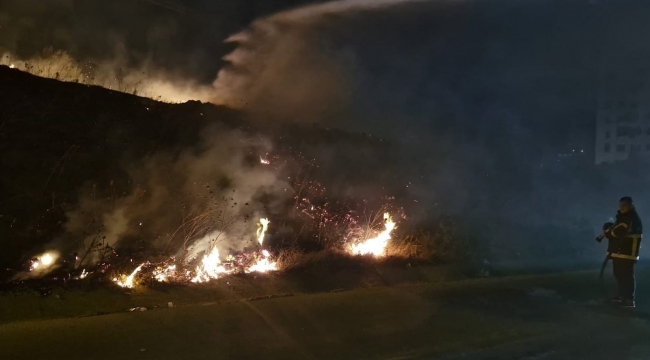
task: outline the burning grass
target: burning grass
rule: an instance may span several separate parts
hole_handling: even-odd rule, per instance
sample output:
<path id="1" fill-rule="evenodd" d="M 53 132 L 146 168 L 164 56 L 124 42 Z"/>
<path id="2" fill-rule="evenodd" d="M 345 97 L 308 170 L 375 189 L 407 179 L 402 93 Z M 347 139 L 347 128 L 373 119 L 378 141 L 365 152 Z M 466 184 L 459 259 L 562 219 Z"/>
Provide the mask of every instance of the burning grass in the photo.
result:
<path id="1" fill-rule="evenodd" d="M 397 224 L 389 213 L 383 213 L 381 217 L 371 217 L 367 226 L 352 231 L 349 239 L 340 248 L 330 248 L 322 251 L 309 253 L 297 247 L 282 248 L 274 250 L 265 247 L 265 241 L 271 222 L 265 218 L 260 218 L 254 237 L 256 246 L 237 253 L 222 254 L 214 241 L 208 241 L 209 246 L 196 259 L 189 252 L 183 257 L 157 258 L 139 263 L 130 262 L 109 271 L 105 268 L 88 271 L 84 268 L 81 276 L 69 276 L 69 279 L 82 279 L 88 276 L 101 278 L 106 274 L 111 274 L 109 278 L 116 285 L 123 288 L 132 289 L 140 285 L 155 283 L 186 284 L 193 283 L 205 283 L 228 276 L 239 274 L 266 273 L 279 271 L 288 272 L 308 268 L 321 268 L 326 271 L 339 267 L 348 268 L 355 263 L 362 265 L 379 264 L 396 260 L 406 263 L 410 261 L 426 261 L 432 257 L 438 239 L 429 235 L 400 237 L 393 239 Z M 37 264 L 44 262 L 53 265 L 54 259 L 49 252 L 38 257 Z"/>
<path id="2" fill-rule="evenodd" d="M 156 281 L 185 283 L 183 282 L 202 283 L 217 279 L 227 275 L 242 273 L 264 273 L 277 271 L 282 269 L 286 270 L 294 267 L 306 258 L 298 249 L 280 251 L 277 256 L 273 256 L 268 250 L 263 248 L 265 238 L 270 222 L 267 218 L 261 218 L 258 223 L 258 228 L 256 232 L 256 239 L 259 245 L 257 249 L 245 251 L 237 255 L 229 255 L 223 260 L 216 243 L 212 243 L 211 247 L 204 251 L 203 255 L 194 269 L 191 268 L 192 258 L 185 258 L 177 264 L 174 259 L 170 262 L 159 264 L 143 263 L 138 266 L 129 274 L 122 274 L 113 278 L 113 282 L 122 288 L 133 288 L 135 284 L 134 280 L 145 265 L 151 269 L 146 276 Z M 345 247 L 348 255 L 356 255 L 376 257 L 383 257 L 395 225 L 390 214 L 384 213 L 384 229 L 374 236 L 368 238 L 356 239 Z"/>
<path id="3" fill-rule="evenodd" d="M 312 160 L 274 154 L 243 137 L 251 145 L 232 166 L 224 168 L 222 172 L 213 172 L 212 156 L 192 155 L 183 159 L 197 160 L 197 166 L 179 165 L 178 177 L 185 181 L 185 172 L 208 169 L 204 183 L 192 182 L 190 197 L 178 216 L 167 216 L 169 211 L 158 212 L 157 227 L 144 228 L 141 223 L 154 223 L 153 219 L 146 222 L 146 216 L 153 216 L 152 210 L 169 210 L 148 203 L 159 198 L 138 188 L 120 198 L 111 198 L 112 205 L 106 205 L 94 191 L 92 200 L 83 209 L 100 204 L 99 211 L 73 212 L 73 215 L 90 214 L 73 218 L 79 226 L 68 238 L 78 250 L 73 259 L 65 255 L 67 270 L 55 277 L 70 280 L 86 278 L 107 279 L 119 287 L 129 289 L 155 283 L 183 284 L 206 283 L 231 275 L 269 273 L 306 267 L 320 257 L 328 258 L 332 267 L 341 262 L 354 261 L 365 264 L 379 264 L 385 259 L 426 260 L 437 250 L 432 237 L 403 235 L 407 220 L 403 210 L 395 205 L 392 197 L 380 197 L 371 204 L 385 204 L 368 213 L 369 202 L 354 203 L 351 199 L 329 199 L 324 187 L 303 169 L 316 166 Z M 293 189 L 294 194 L 277 198 L 284 203 L 269 212 L 266 207 L 270 194 L 265 189 L 279 185 L 286 191 Z M 162 183 L 165 192 L 178 192 L 178 183 Z M 233 148 L 221 136 L 223 150 L 232 156 Z M 229 171 L 241 176 L 231 179 L 225 176 Z M 88 231 L 81 231 L 83 226 L 92 226 Z M 251 225 L 256 217 L 257 228 Z M 35 275 L 32 268 L 27 276 Z M 219 183 L 219 175 L 226 180 Z M 236 151 L 242 145 L 233 145 Z M 37 258 L 33 264 L 41 264 Z M 169 175 L 154 173 L 162 177 Z"/>
<path id="4" fill-rule="evenodd" d="M 118 287 L 126 289 L 156 286 L 156 284 L 185 285 L 206 283 L 227 277 L 249 274 L 279 273 L 290 273 L 307 269 L 320 273 L 334 272 L 343 269 L 360 272 L 365 267 L 371 267 L 384 264 L 407 265 L 423 263 L 435 263 L 458 256 L 458 240 L 452 223 L 441 221 L 434 231 L 409 234 L 409 229 L 404 227 L 406 216 L 398 213 L 397 220 L 384 208 L 365 217 L 365 221 L 353 221 L 346 223 L 347 235 L 335 245 L 318 251 L 308 251 L 296 245 L 274 244 L 268 245 L 265 240 L 275 224 L 265 217 L 259 219 L 255 230 L 251 229 L 249 234 L 251 246 L 235 252 L 221 252 L 218 240 L 232 221 L 222 221 L 225 229 L 203 236 L 196 229 L 212 230 L 208 223 L 214 221 L 215 217 L 201 217 L 202 221 L 192 223 L 182 238 L 182 247 L 176 256 L 127 257 L 117 251 L 102 251 L 101 264 L 82 268 L 77 265 L 74 270 L 66 274 L 59 271 L 49 277 L 65 281 L 90 279 L 105 284 L 107 280 Z M 59 253 L 48 251 L 34 258 L 29 272 L 37 277 L 37 269 L 56 269 Z"/>
<path id="5" fill-rule="evenodd" d="M 355 241 L 354 243 L 350 244 L 349 251 L 354 255 L 361 255 L 384 256 L 386 252 L 386 247 L 391 239 L 392 233 L 396 225 L 389 213 L 385 213 L 383 217 L 384 229 L 377 235 L 373 237 Z"/>
<path id="6" fill-rule="evenodd" d="M 273 249 L 262 241 L 259 247 L 231 255 L 209 262 L 213 266 L 217 264 L 225 271 L 216 271 L 213 278 L 209 273 L 199 281 L 191 281 L 197 277 L 197 263 L 186 263 L 182 258 L 156 257 L 141 263 L 128 261 L 85 270 L 86 276 L 56 277 L 51 276 L 10 284 L 5 291 L 0 291 L 0 303 L 15 304 L 10 300 L 17 296 L 25 299 L 24 310 L 0 312 L 0 322 L 20 319 L 88 315 L 124 311 L 131 308 L 164 309 L 170 301 L 175 307 L 214 301 L 235 301 L 263 299 L 294 294 L 343 291 L 358 288 L 428 282 L 440 282 L 464 276 L 453 267 L 443 266 L 421 266 L 431 264 L 434 257 L 442 255 L 434 251 L 450 233 L 435 236 L 425 233 L 419 236 L 405 236 L 391 233 L 393 238 L 388 241 L 383 256 L 376 256 L 372 254 L 356 255 L 349 249 L 360 240 L 349 239 L 347 245 L 309 253 L 296 246 Z M 368 233 L 369 240 L 382 233 L 383 217 L 377 227 Z M 256 242 L 261 232 L 253 231 L 250 235 Z M 267 222 L 267 229 L 272 232 L 274 222 Z M 199 266 L 203 265 L 203 258 L 198 258 Z M 361 233 L 368 228 L 354 232 Z"/>
<path id="7" fill-rule="evenodd" d="M 144 267 L 148 270 L 140 277 L 158 282 L 181 283 L 203 283 L 218 279 L 227 275 L 241 273 L 264 273 L 278 270 L 278 264 L 269 251 L 263 247 L 266 234 L 270 221 L 265 218 L 261 218 L 258 223 L 258 228 L 256 232 L 256 240 L 259 245 L 258 248 L 248 250 L 235 255 L 229 254 L 224 260 L 219 250 L 217 240 L 208 238 L 208 247 L 203 251 L 199 261 L 193 258 L 193 252 L 188 254 L 182 259 L 171 258 L 157 263 L 148 261 L 139 265 L 129 274 L 119 274 L 111 280 L 120 287 L 132 288 L 137 284 L 136 277 Z M 199 244 L 203 239 L 198 239 L 193 245 Z"/>

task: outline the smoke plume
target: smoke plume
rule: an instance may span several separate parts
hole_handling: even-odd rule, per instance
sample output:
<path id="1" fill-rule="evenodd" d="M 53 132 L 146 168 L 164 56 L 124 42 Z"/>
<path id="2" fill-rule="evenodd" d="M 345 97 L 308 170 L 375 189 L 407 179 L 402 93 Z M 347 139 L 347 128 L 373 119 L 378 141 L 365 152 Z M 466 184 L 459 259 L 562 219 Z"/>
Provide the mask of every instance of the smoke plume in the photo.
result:
<path id="1" fill-rule="evenodd" d="M 206 100 L 211 98 L 209 80 L 216 72 L 219 66 L 217 59 L 224 50 L 223 39 L 240 26 L 239 9 L 228 9 L 227 4 L 219 3 L 212 6 L 217 13 L 223 10 L 223 18 L 214 18 L 203 12 L 183 7 L 175 1 L 153 2 L 141 1 L 11 0 L 0 2 L 0 31 L 4 34 L 0 39 L 0 64 L 10 66 L 41 76 L 99 86 L 170 102 L 180 102 L 190 100 Z"/>
<path id="2" fill-rule="evenodd" d="M 67 214 L 66 236 L 58 241 L 62 247 L 76 247 L 85 263 L 98 261 L 106 247 L 114 249 L 130 249 L 131 253 L 137 253 L 141 247 L 150 254 L 181 254 L 190 248 L 197 251 L 209 245 L 216 246 L 224 253 L 233 250 L 240 250 L 255 241 L 256 222 L 263 216 L 279 212 L 287 198 L 292 196 L 291 188 L 285 181 L 278 178 L 278 174 L 269 167 L 259 163 L 259 156 L 271 150 L 271 144 L 266 140 L 239 132 L 215 127 L 205 131 L 201 145 L 196 148 L 184 150 L 178 153 L 159 153 L 142 160 L 124 165 L 130 177 L 131 190 L 123 194 L 112 194 L 113 183 L 107 191 L 100 192 L 95 186 L 90 185 L 84 189 L 78 205 Z"/>
<path id="3" fill-rule="evenodd" d="M 57 80 L 99 86 L 109 89 L 171 103 L 178 103 L 193 100 L 207 101 L 213 97 L 213 92 L 210 86 L 197 84 L 195 80 L 186 80 L 156 68 L 151 63 L 143 63 L 137 67 L 129 66 L 124 58 L 117 58 L 110 60 L 88 61 L 84 63 L 79 63 L 64 51 L 55 51 L 48 49 L 41 54 L 28 59 L 21 59 L 10 53 L 0 54 L 0 64 L 36 75 Z"/>
<path id="4" fill-rule="evenodd" d="M 293 121 L 357 131 L 393 144 L 389 155 L 365 154 L 385 168 L 380 180 L 358 170 L 359 166 L 338 166 L 366 149 L 335 144 L 320 153 L 327 162 L 318 165 L 345 180 L 348 172 L 368 183 L 354 188 L 355 193 L 371 194 L 388 183 L 416 200 L 423 223 L 439 215 L 458 214 L 467 228 L 476 219 L 482 238 L 519 239 L 522 233 L 540 234 L 534 226 L 576 227 L 586 219 L 601 216 L 591 204 L 602 205 L 602 188 L 620 190 L 607 184 L 588 185 L 594 170 L 561 162 L 561 155 L 576 149 L 588 149 L 580 161 L 590 158 L 601 65 L 611 63 L 613 73 L 639 68 L 640 77 L 646 76 L 647 50 L 643 45 L 648 9 L 643 2 L 543 1 L 339 1 L 307 6 L 260 18 L 241 32 L 236 30 L 250 20 L 240 17 L 230 23 L 226 15 L 214 21 L 183 18 L 156 11 L 145 21 L 138 21 L 144 7 L 125 13 L 114 1 L 101 10 L 85 8 L 95 14 L 84 21 L 109 25 L 103 10 L 118 12 L 119 24 L 97 33 L 87 23 L 68 20 L 85 2 L 69 1 L 11 1 L 0 4 L 0 27 L 10 35 L 0 39 L 0 48 L 18 59 L 36 60 L 47 44 L 62 59 L 74 59 L 75 67 L 46 70 L 49 76 L 93 77 L 84 68 L 89 63 L 102 70 L 95 77 L 115 88 L 121 83 L 145 83 L 138 75 L 141 71 L 173 84 L 175 94 L 204 98 L 242 110 L 262 122 Z M 189 241 L 224 229 L 230 217 L 221 218 L 221 207 L 248 220 L 228 227 L 225 247 L 239 247 L 255 218 L 273 209 L 269 199 L 284 199 L 286 185 L 264 169 L 257 156 L 263 145 L 244 135 L 207 135 L 203 149 L 158 155 L 125 165 L 133 181 L 127 194 L 113 198 L 89 185 L 78 210 L 69 213 L 68 233 L 90 245 L 98 232 L 109 246 L 137 246 L 137 238 L 156 242 L 156 249 L 183 249 Z M 193 219 L 206 211 L 211 225 L 192 232 Z M 580 193 L 580 204 L 567 207 L 565 200 Z M 207 94 L 201 84 L 213 82 Z M 607 62 L 604 54 L 617 54 Z M 92 232 L 83 228 L 94 223 Z"/>

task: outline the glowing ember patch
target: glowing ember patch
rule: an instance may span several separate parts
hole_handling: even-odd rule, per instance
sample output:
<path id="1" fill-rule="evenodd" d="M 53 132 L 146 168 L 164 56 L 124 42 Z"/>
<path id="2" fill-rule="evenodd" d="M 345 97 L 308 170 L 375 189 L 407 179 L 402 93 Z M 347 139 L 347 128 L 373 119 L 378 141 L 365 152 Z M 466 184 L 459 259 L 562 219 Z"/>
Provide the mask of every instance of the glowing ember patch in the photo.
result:
<path id="1" fill-rule="evenodd" d="M 261 218 L 258 224 L 257 237 L 259 244 L 262 245 L 263 243 L 265 234 L 268 229 L 268 226 L 270 222 L 267 218 Z"/>
<path id="2" fill-rule="evenodd" d="M 265 158 L 260 157 L 260 163 L 263 164 L 267 165 L 271 163 L 270 162 L 268 159 L 263 159 Z"/>
<path id="3" fill-rule="evenodd" d="M 124 279 L 114 278 L 113 280 L 118 286 L 128 288 L 133 288 L 134 286 L 134 278 L 137 273 L 141 270 L 144 265 L 144 263 L 138 266 L 131 274 L 125 277 L 121 276 Z"/>
<path id="4" fill-rule="evenodd" d="M 15 67 L 15 65 L 14 64 L 10 64 L 9 68 L 10 66 L 10 69 L 14 69 Z"/>
<path id="5" fill-rule="evenodd" d="M 391 239 L 391 234 L 396 225 L 388 213 L 384 214 L 385 229 L 376 237 L 354 244 L 350 245 L 350 252 L 355 255 L 366 255 L 381 256 L 385 255 L 385 250 L 389 240 Z"/>

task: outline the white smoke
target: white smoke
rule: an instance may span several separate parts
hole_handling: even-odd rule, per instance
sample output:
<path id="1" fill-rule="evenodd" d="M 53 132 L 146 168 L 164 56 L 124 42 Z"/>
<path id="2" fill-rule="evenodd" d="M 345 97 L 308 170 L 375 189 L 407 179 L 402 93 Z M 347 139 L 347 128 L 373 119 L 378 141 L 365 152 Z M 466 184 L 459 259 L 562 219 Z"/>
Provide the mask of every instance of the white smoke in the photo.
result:
<path id="1" fill-rule="evenodd" d="M 351 49 L 338 47 L 327 39 L 317 26 L 319 21 L 331 14 L 372 10 L 411 3 L 426 2 L 422 0 L 381 0 L 377 1 L 363 0 L 344 0 L 312 5 L 278 13 L 256 21 L 247 29 L 230 37 L 225 41 L 237 44 L 237 48 L 223 59 L 230 64 L 220 71 L 214 85 L 216 92 L 214 102 L 260 114 L 277 118 L 299 121 L 308 113 L 311 121 L 318 121 L 334 116 L 348 105 L 356 86 L 357 62 L 355 52 Z"/>
<path id="2" fill-rule="evenodd" d="M 211 98 L 211 86 L 200 83 L 214 71 L 214 57 L 211 53 L 210 45 L 200 41 L 220 41 L 225 35 L 221 34 L 224 30 L 205 14 L 199 19 L 187 7 L 170 5 L 166 2 L 154 1 L 149 3 L 128 0 L 83 2 L 68 0 L 2 0 L 0 4 L 0 64 L 10 66 L 39 76 L 103 87 L 118 91 L 174 103 L 196 100 L 204 101 Z M 233 27 L 229 21 L 225 21 L 223 28 Z M 154 11 L 158 5 L 168 10 Z"/>
<path id="3" fill-rule="evenodd" d="M 293 193 L 289 184 L 280 178 L 273 168 L 259 163 L 259 156 L 272 150 L 270 141 L 236 131 L 214 128 L 204 132 L 204 139 L 199 149 L 187 149 L 177 154 L 165 152 L 156 154 L 141 161 L 132 162 L 126 166 L 132 186 L 130 191 L 122 196 L 107 196 L 94 186 L 88 186 L 82 193 L 79 205 L 67 213 L 66 235 L 57 241 L 59 247 L 75 246 L 83 264 L 92 264 L 106 255 L 104 249 L 144 247 L 152 254 L 195 256 L 213 246 L 217 246 L 222 254 L 230 250 L 240 250 L 256 241 L 255 235 L 257 219 L 279 209 Z"/>
<path id="4" fill-rule="evenodd" d="M 307 20 L 334 14 L 354 12 L 369 10 L 374 10 L 406 4 L 431 2 L 431 0 L 340 0 L 306 6 L 272 15 L 269 19 L 298 21 L 303 20 Z"/>
<path id="5" fill-rule="evenodd" d="M 322 118 L 332 111 L 345 106 L 353 90 L 353 72 L 355 61 L 353 52 L 328 48 L 328 44 L 314 45 L 312 29 L 306 28 L 294 28 L 284 31 L 274 23 L 264 20 L 254 24 L 249 30 L 234 36 L 228 40 L 238 43 L 238 48 L 224 58 L 231 63 L 220 71 L 214 85 L 215 91 L 214 102 L 235 108 L 239 108 L 268 117 L 298 120 L 304 114 Z"/>

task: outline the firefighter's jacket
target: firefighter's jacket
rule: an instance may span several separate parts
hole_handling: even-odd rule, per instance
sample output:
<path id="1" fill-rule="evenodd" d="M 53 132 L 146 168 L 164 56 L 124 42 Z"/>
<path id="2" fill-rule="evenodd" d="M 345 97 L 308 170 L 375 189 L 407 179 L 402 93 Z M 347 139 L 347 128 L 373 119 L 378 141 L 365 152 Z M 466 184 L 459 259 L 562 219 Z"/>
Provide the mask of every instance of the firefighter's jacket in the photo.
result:
<path id="1" fill-rule="evenodd" d="M 616 221 L 611 229 L 607 233 L 607 237 L 609 241 L 608 251 L 611 258 L 618 259 L 639 260 L 639 251 L 641 246 L 642 236 L 642 223 L 635 209 L 632 209 L 626 213 L 617 212 Z"/>

